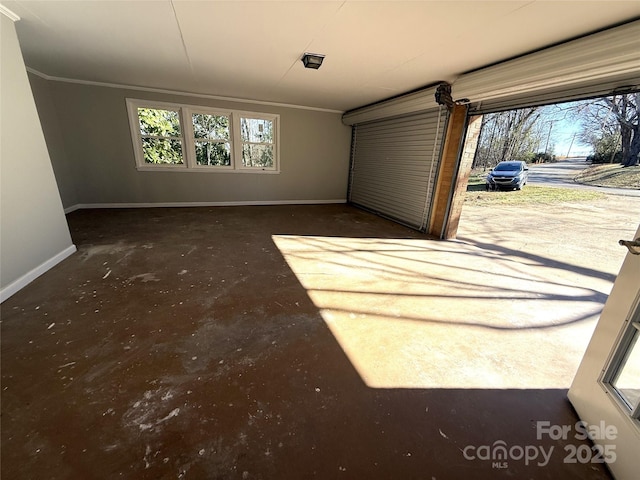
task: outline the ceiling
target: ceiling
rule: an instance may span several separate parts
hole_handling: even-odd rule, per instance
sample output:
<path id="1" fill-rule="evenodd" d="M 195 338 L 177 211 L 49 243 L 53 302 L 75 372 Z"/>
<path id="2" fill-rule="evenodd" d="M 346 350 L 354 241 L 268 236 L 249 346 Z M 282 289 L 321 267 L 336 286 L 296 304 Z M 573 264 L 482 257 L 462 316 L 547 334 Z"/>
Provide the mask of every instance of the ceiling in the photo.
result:
<path id="1" fill-rule="evenodd" d="M 459 74 L 640 17 L 640 2 L 636 1 L 340 1 L 49 1 L 2 1 L 2 5 L 21 17 L 16 26 L 26 65 L 44 76 L 152 88 L 345 111 L 442 81 L 454 81 Z M 320 70 L 304 69 L 300 58 L 305 51 L 327 55 Z"/>

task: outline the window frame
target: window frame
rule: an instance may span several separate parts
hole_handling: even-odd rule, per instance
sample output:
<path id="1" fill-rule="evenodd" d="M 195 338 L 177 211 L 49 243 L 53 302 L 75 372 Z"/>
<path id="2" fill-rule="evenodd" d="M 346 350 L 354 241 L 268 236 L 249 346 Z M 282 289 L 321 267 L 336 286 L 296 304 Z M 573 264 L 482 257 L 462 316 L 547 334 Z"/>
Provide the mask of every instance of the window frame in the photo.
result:
<path id="1" fill-rule="evenodd" d="M 127 98 L 126 103 L 137 171 L 161 171 L 186 172 L 280 174 L 279 146 L 279 125 L 280 115 L 270 113 L 225 109 L 200 105 L 186 104 Z M 180 124 L 181 140 L 183 159 L 183 164 L 154 164 L 145 162 L 140 125 L 138 114 L 138 108 L 144 108 L 177 111 Z M 195 145 L 196 141 L 193 126 L 192 114 L 205 114 L 219 116 L 227 116 L 229 120 L 230 165 L 201 165 L 197 164 Z M 265 120 L 272 122 L 273 138 L 271 145 L 273 146 L 273 167 L 248 167 L 243 165 L 242 153 L 244 144 L 241 133 L 240 124 L 240 118 Z"/>
<path id="2" fill-rule="evenodd" d="M 221 110 L 203 107 L 190 107 L 184 109 L 185 115 L 185 129 L 188 133 L 187 144 L 188 151 L 192 154 L 188 168 L 197 171 L 233 171 L 235 168 L 234 161 L 235 157 L 234 152 L 234 132 L 232 110 Z M 205 114 L 215 116 L 226 116 L 229 120 L 229 131 L 230 157 L 230 165 L 199 165 L 197 162 L 195 147 L 196 140 L 193 125 L 193 114 Z"/>
<path id="3" fill-rule="evenodd" d="M 240 162 L 238 168 L 239 170 L 254 171 L 267 169 L 268 170 L 274 169 L 276 162 L 276 157 L 277 133 L 276 122 L 272 115 L 257 113 L 242 112 L 242 115 L 237 115 L 237 125 L 238 139 L 239 141 L 237 145 L 238 149 L 238 158 Z M 251 120 L 263 120 L 272 122 L 273 139 L 272 143 L 244 141 L 242 138 L 241 121 L 244 118 Z M 273 145 L 274 167 L 263 167 L 245 166 L 243 159 L 243 150 L 245 144 L 258 145 Z"/>
<path id="4" fill-rule="evenodd" d="M 134 106 L 127 98 L 127 105 L 129 121 L 131 129 L 137 168 L 152 167 L 154 170 L 159 169 L 172 171 L 186 169 L 187 160 L 187 151 L 185 143 L 185 139 L 184 124 L 182 116 L 182 111 L 177 105 L 163 102 L 155 102 L 137 101 Z M 181 136 L 179 137 L 182 149 L 182 164 L 149 164 L 145 162 L 142 138 L 146 136 L 141 132 L 138 114 L 138 108 L 150 108 L 161 110 L 177 111 L 180 127 Z M 166 139 L 171 137 L 162 137 Z"/>

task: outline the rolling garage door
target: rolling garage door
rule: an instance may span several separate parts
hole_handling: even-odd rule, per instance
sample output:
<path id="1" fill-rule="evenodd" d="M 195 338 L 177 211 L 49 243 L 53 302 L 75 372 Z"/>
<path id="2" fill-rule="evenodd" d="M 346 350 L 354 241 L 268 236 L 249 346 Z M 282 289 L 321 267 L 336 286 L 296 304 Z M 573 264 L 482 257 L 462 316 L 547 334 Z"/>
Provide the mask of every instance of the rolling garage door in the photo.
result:
<path id="1" fill-rule="evenodd" d="M 458 103 L 470 103 L 470 114 L 480 114 L 525 107 L 635 91 L 640 88 L 640 21 L 635 21 L 624 25 L 587 36 L 463 75 L 452 84 L 452 96 Z"/>
<path id="2" fill-rule="evenodd" d="M 439 107 L 435 96 L 437 86 L 346 112 L 342 122 L 353 127 L 349 201 L 420 230 L 425 230 L 430 218 L 434 186 L 440 164 L 441 149 L 449 115 L 444 107 Z M 640 89 L 640 19 L 611 29 L 606 30 L 462 75 L 453 82 L 451 96 L 456 104 L 468 104 L 470 116 L 523 107 L 633 91 Z"/>
<path id="3" fill-rule="evenodd" d="M 408 115 L 358 124 L 353 127 L 352 156 L 349 195 L 350 202 L 390 218 L 411 227 L 424 231 L 427 225 L 441 151 L 448 113 L 446 108 L 442 107 Z"/>

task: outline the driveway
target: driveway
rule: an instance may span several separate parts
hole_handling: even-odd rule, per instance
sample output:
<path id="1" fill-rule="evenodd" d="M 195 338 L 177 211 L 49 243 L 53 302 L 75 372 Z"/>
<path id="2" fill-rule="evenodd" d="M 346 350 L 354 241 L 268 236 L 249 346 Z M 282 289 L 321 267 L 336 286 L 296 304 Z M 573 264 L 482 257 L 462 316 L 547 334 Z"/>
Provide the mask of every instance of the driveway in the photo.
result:
<path id="1" fill-rule="evenodd" d="M 508 331 L 503 335 L 500 355 L 509 367 L 501 381 L 516 389 L 535 384 L 538 388 L 568 388 L 593 332 L 596 323 L 626 254 L 626 249 L 618 244 L 619 239 L 633 239 L 640 220 L 640 197 L 606 195 L 602 200 L 540 206 L 492 206 L 464 205 L 457 237 L 460 248 L 473 249 L 474 256 L 468 265 L 485 269 L 484 275 L 477 275 L 471 281 L 496 287 L 490 301 L 478 302 L 476 308 L 478 318 L 505 318 L 514 325 L 521 325 L 522 329 Z M 522 355 L 531 355 L 531 370 L 522 367 Z M 571 172 L 571 163 L 555 167 L 557 171 Z"/>
<path id="2" fill-rule="evenodd" d="M 583 170 L 592 164 L 587 163 L 584 157 L 578 157 L 551 163 L 529 165 L 529 184 L 533 185 L 580 189 L 595 190 L 610 194 L 627 196 L 640 197 L 640 190 L 601 187 L 581 184 L 574 182 L 574 178 Z"/>

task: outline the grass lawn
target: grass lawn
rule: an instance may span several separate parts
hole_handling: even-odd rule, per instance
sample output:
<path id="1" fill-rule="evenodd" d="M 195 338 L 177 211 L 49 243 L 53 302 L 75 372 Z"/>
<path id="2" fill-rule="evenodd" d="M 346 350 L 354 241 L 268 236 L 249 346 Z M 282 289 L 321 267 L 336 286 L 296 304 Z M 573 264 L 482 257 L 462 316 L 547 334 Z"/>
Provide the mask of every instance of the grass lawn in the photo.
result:
<path id="1" fill-rule="evenodd" d="M 465 203 L 479 205 L 517 205 L 536 204 L 540 205 L 549 204 L 556 204 L 564 202 L 586 202 L 604 198 L 605 194 L 595 191 L 526 185 L 521 191 L 485 191 L 485 179 L 486 173 L 471 173 L 465 198 Z"/>
<path id="2" fill-rule="evenodd" d="M 623 188 L 640 189 L 640 166 L 627 167 L 623 167 L 619 164 L 605 164 L 601 165 L 594 165 L 584 170 L 573 179 L 579 183 L 607 187 Z"/>

